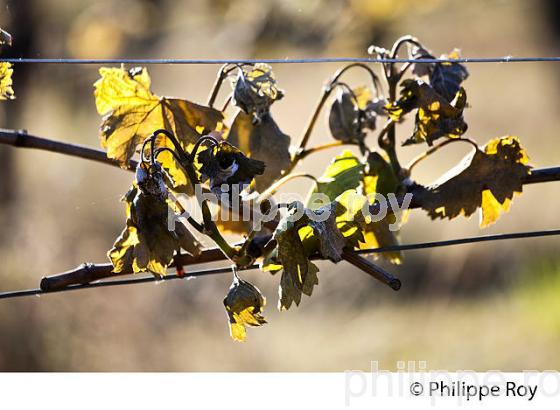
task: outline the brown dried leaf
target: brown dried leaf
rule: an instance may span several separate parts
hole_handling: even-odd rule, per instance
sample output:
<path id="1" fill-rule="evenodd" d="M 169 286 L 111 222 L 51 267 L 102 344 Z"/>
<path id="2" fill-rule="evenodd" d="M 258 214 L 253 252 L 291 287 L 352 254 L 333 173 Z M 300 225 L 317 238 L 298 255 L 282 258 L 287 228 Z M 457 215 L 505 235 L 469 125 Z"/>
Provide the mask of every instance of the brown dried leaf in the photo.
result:
<path id="1" fill-rule="evenodd" d="M 480 227 L 485 227 L 495 222 L 503 212 L 507 212 L 514 194 L 522 192 L 523 180 L 531 172 L 528 163 L 528 158 L 517 137 L 507 136 L 492 140 L 484 146 L 484 150 L 477 150 L 466 157 L 456 168 L 451 170 L 442 177 L 442 181 L 412 194 L 433 219 L 440 218 L 447 218 L 451 219 L 459 215 L 470 216 L 480 207 L 481 211 Z"/>
<path id="2" fill-rule="evenodd" d="M 255 187 L 257 191 L 262 192 L 281 176 L 283 171 L 287 169 L 291 163 L 291 156 L 289 151 L 290 143 L 290 137 L 282 132 L 272 117 L 269 113 L 262 115 L 260 123 L 253 123 L 252 116 L 247 114 L 242 111 L 239 111 L 232 124 L 228 134 L 228 141 L 233 145 L 237 147 L 251 158 L 266 162 L 266 168 L 263 174 L 255 177 Z"/>

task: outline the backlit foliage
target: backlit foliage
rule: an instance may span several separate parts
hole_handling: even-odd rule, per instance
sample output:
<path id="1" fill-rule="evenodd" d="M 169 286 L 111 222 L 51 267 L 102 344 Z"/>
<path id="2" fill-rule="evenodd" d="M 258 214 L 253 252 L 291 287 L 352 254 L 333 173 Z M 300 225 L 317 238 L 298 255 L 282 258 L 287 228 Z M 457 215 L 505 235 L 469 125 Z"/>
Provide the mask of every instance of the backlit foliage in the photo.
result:
<path id="1" fill-rule="evenodd" d="M 0 65 L 0 100 L 8 100 L 16 98 L 12 87 L 13 85 L 12 74 L 13 76 L 13 67 L 11 63 L 6 62 L 2 62 Z M 0 28 L 0 52 L 4 46 L 12 46 L 12 37 L 9 33 L 5 31 Z"/>
<path id="2" fill-rule="evenodd" d="M 362 213 L 362 209 L 376 210 L 381 205 L 375 195 L 393 195 L 400 204 L 406 194 L 412 194 L 415 207 L 423 209 L 430 218 L 454 218 L 460 215 L 467 217 L 480 210 L 482 228 L 494 222 L 510 207 L 514 195 L 521 192 L 524 179 L 531 173 L 527 155 L 517 137 L 509 136 L 492 139 L 482 147 L 467 137 L 466 111 L 468 106 L 464 83 L 469 74 L 465 66 L 453 60 L 460 56 L 458 49 L 440 58 L 450 61 L 376 65 L 354 64 L 342 68 L 328 81 L 308 128 L 297 147 L 272 117 L 271 106 L 286 98 L 270 66 L 265 64 L 225 65 L 220 72 L 216 88 L 229 76 L 233 88 L 222 111 L 212 108 L 219 88 L 214 89 L 208 107 L 183 99 L 158 96 L 151 91 L 151 79 L 146 68 L 102 68 L 95 86 L 95 99 L 98 112 L 102 115 L 101 142 L 109 157 L 128 167 L 134 158 L 139 159 L 136 179 L 126 197 L 126 226 L 109 253 L 115 272 L 150 272 L 161 277 L 173 261 L 173 256 L 182 249 L 195 256 L 201 249 L 196 235 L 207 236 L 215 242 L 235 266 L 232 284 L 224 300 L 232 339 L 242 341 L 246 339 L 246 327 L 264 325 L 263 309 L 266 299 L 255 286 L 240 277 L 237 270 L 258 263 L 262 271 L 273 274 L 279 282 L 278 308 L 283 311 L 301 303 L 302 295 L 311 296 L 319 281 L 317 259 L 339 262 L 361 249 L 394 247 L 399 244 L 399 228 L 395 223 L 407 216 L 391 208 L 384 219 L 376 220 Z M 320 110 L 325 107 L 333 145 L 347 145 L 335 155 L 321 175 L 304 175 L 313 180 L 305 204 L 298 202 L 283 204 L 280 216 L 254 230 L 248 222 L 213 221 L 207 199 L 198 199 L 203 221 L 188 220 L 198 233 L 194 234 L 182 223 L 175 221 L 175 231 L 168 231 L 169 216 L 181 210 L 171 192 L 193 192 L 194 185 L 202 183 L 205 190 L 221 195 L 237 187 L 254 206 L 262 210 L 268 200 L 285 181 L 302 175 L 290 175 L 301 160 L 326 146 L 306 147 Z M 460 164 L 429 187 L 414 182 L 414 165 L 453 142 L 469 143 L 472 150 Z M 390 49 L 371 46 L 370 52 L 381 58 L 397 58 L 404 48 L 409 59 L 434 59 L 433 54 L 414 37 L 404 36 Z M 351 86 L 339 79 L 352 66 L 366 70 L 372 81 L 370 85 Z M 408 166 L 400 165 L 399 152 L 412 144 L 426 147 L 426 151 Z M 402 254 L 391 249 L 379 254 L 394 265 L 402 262 Z M 241 245 L 231 246 L 222 235 L 225 231 L 242 233 Z M 398 124 L 408 120 L 415 122 L 411 135 L 400 135 Z M 221 208 L 232 206 L 221 202 Z"/>

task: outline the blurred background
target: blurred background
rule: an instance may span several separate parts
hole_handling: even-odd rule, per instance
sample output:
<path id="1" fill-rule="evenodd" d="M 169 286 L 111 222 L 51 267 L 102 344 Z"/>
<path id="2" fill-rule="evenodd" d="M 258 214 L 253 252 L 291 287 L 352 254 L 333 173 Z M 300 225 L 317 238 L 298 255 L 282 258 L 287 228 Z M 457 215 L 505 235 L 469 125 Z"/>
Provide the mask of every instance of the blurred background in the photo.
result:
<path id="1" fill-rule="evenodd" d="M 319 287 L 295 309 L 281 313 L 276 310 L 278 278 L 258 271 L 243 273 L 269 297 L 265 315 L 270 324 L 248 331 L 248 340 L 242 344 L 231 341 L 222 301 L 232 279 L 227 274 L 176 282 L 90 290 L 0 301 L 0 370 L 41 371 L 319 371 L 368 370 L 373 359 L 384 369 L 395 369 L 398 360 L 424 360 L 429 369 L 519 370 L 560 368 L 560 275 L 559 238 L 547 238 L 497 242 L 407 252 L 401 267 L 383 265 L 403 281 L 402 291 L 394 292 L 346 263 L 320 262 Z M 160 0 L 0 0 L 0 26 L 13 34 L 14 47 L 3 51 L 2 57 L 143 58 L 275 58 L 365 56 L 370 43 L 388 47 L 402 34 L 414 34 L 437 55 L 459 47 L 467 57 L 560 55 L 560 11 L 557 1 L 365 0 L 238 0 L 182 1 Z M 106 253 L 124 225 L 124 209 L 119 200 L 131 182 L 133 175 L 115 168 L 57 154 L 0 146 L 0 291 L 36 287 L 42 276 L 64 271 L 84 262 L 106 262 Z M 465 114 L 469 127 L 467 135 L 481 143 L 506 134 L 519 135 L 535 167 L 559 165 L 558 117 L 560 106 L 560 65 L 555 63 L 469 64 L 470 77 L 465 83 L 471 107 Z M 0 128 L 27 129 L 31 134 L 98 147 L 99 118 L 95 109 L 92 84 L 98 77 L 97 66 L 22 64 L 15 67 L 14 84 L 17 100 L 0 103 Z M 529 185 L 497 224 L 480 232 L 477 218 L 433 222 L 420 210 L 413 211 L 400 236 L 403 243 L 455 238 L 472 235 L 557 228 L 560 183 Z M 340 66 L 335 64 L 275 65 L 274 69 L 286 97 L 271 108 L 282 130 L 297 142 L 325 81 Z M 205 103 L 219 66 L 150 66 L 154 93 L 172 95 Z M 425 184 L 436 179 L 468 153 L 468 148 L 454 143 L 417 168 L 417 179 Z M 304 162 L 299 168 L 318 176 L 339 149 L 332 149 Z M 324 115 L 309 145 L 330 141 Z M 285 190 L 303 193 L 310 189 L 307 181 L 295 180 Z M 362 85 L 369 79 L 358 71 L 349 74 L 348 83 Z M 414 157 L 420 148 L 404 148 L 399 153 L 405 162 Z M 399 138 L 409 137 L 410 121 L 399 128 Z"/>

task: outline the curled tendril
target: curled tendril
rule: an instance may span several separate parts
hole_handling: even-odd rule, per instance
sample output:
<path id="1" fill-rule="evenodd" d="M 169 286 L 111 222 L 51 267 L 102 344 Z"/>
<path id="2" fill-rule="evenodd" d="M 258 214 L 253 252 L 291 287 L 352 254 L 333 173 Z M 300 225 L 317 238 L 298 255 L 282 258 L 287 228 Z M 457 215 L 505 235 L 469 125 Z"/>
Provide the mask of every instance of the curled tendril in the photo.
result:
<path id="1" fill-rule="evenodd" d="M 199 149 L 202 145 L 203 144 L 207 142 L 210 142 L 211 146 L 213 147 L 217 145 L 218 143 L 217 139 L 210 135 L 205 135 L 200 138 L 195 144 L 190 155 L 190 159 L 192 163 L 193 162 Z"/>

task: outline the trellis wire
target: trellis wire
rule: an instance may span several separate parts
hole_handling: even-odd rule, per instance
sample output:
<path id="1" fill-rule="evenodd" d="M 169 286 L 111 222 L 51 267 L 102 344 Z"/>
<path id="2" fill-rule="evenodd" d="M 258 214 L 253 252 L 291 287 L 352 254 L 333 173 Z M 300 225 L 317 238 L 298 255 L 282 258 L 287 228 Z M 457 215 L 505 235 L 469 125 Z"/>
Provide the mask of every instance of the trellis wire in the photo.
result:
<path id="1" fill-rule="evenodd" d="M 281 64 L 336 63 L 468 63 L 559 62 L 560 57 L 519 57 L 505 56 L 503 57 L 439 59 L 381 58 L 362 58 L 340 57 L 265 59 L 134 59 L 130 58 L 108 59 L 79 59 L 57 58 L 0 58 L 0 63 L 27 64 L 72 64 L 93 65 L 116 64 L 150 64 L 173 65 L 212 65 L 235 64 L 254 64 L 258 63 Z M 30 296 L 39 296 L 45 294 L 62 292 L 101 287 L 118 286 L 165 281 L 177 279 L 187 279 L 206 275 L 227 273 L 231 271 L 231 267 L 193 271 L 185 275 L 169 274 L 162 278 L 146 277 L 117 280 L 111 280 L 85 284 L 74 285 L 52 291 L 44 291 L 40 289 L 32 289 L 16 291 L 0 292 L 0 299 L 6 299 Z M 366 254 L 395 251 L 405 251 L 449 246 L 472 243 L 560 235 L 560 229 L 477 236 L 448 240 L 410 244 L 358 250 L 357 254 Z M 259 265 L 252 265 L 242 270 L 256 269 Z"/>
<path id="2" fill-rule="evenodd" d="M 259 63 L 280 64 L 334 63 L 446 63 L 500 63 L 523 62 L 560 62 L 560 57 L 521 57 L 506 56 L 502 57 L 474 58 L 442 59 L 421 59 L 399 58 L 376 58 L 360 57 L 356 58 L 348 57 L 301 58 L 294 58 L 248 59 L 141 59 L 127 58 L 105 59 L 82 59 L 60 58 L 1 58 L 0 63 L 5 62 L 14 63 L 67 64 L 101 65 L 106 64 L 153 64 L 176 65 L 253 64 Z"/>
<path id="3" fill-rule="evenodd" d="M 78 290 L 91 288 L 117 286 L 166 281 L 177 279 L 186 279 L 209 275 L 226 273 L 231 272 L 231 267 L 210 269 L 189 272 L 183 275 L 173 274 L 168 274 L 162 278 L 146 277 L 118 280 L 111 280 L 93 283 L 77 285 L 73 285 L 60 289 L 52 291 L 44 291 L 40 289 L 32 289 L 17 291 L 12 291 L 0 293 L 0 299 L 6 299 L 29 296 Z M 560 229 L 534 231 L 500 234 L 486 235 L 448 240 L 418 243 L 367 249 L 355 251 L 360 254 L 366 254 L 397 251 L 405 251 L 449 246 L 472 243 L 525 238 L 553 236 L 560 235 Z M 257 269 L 259 265 L 254 265 L 239 270 L 246 270 Z"/>

